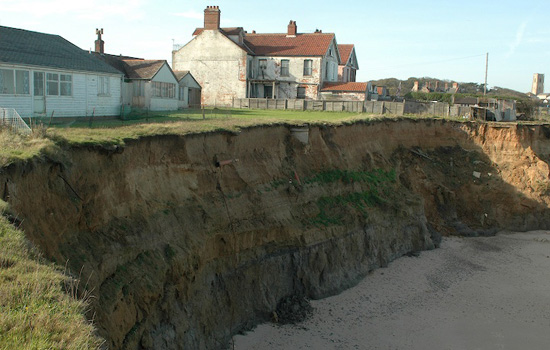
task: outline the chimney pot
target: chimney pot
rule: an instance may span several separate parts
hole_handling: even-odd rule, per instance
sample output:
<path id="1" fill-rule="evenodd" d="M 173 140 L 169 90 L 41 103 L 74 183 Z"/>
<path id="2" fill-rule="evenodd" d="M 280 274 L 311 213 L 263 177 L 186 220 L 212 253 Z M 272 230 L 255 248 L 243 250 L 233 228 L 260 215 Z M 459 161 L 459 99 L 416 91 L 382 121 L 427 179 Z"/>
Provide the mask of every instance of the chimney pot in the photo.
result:
<path id="1" fill-rule="evenodd" d="M 204 29 L 207 30 L 216 30 L 220 28 L 220 15 L 221 11 L 219 10 L 219 6 L 207 6 L 207 7 L 204 11 Z"/>
<path id="2" fill-rule="evenodd" d="M 104 52 L 104 42 L 102 39 L 103 29 L 102 27 L 100 31 L 98 28 L 96 28 L 96 32 L 97 38 L 95 42 L 95 52 L 97 52 L 103 54 Z"/>
<path id="3" fill-rule="evenodd" d="M 297 28 L 296 21 L 294 21 L 290 20 L 287 31 L 287 36 L 296 36 L 297 32 Z"/>

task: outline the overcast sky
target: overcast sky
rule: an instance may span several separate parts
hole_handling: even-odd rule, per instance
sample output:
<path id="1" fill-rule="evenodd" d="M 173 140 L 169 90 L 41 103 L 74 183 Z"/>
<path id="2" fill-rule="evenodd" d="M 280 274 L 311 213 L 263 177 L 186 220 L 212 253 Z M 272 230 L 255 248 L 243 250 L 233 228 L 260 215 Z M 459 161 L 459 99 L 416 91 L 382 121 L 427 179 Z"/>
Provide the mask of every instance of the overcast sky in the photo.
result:
<path id="1" fill-rule="evenodd" d="M 90 1 L 68 0 L 0 0 L 0 25 L 60 35 L 83 49 L 94 49 L 95 28 L 104 28 L 105 52 L 152 59 L 165 59 L 171 64 L 172 43 L 185 44 L 190 40 L 194 28 L 203 26 L 203 10 L 208 5 L 218 5 L 221 10 L 221 25 L 228 27 L 240 26 L 249 31 L 276 33 L 286 31 L 289 20 L 297 20 L 298 32 L 312 32 L 316 29 L 335 33 L 338 44 L 355 44 L 359 63 L 358 82 L 384 78 L 430 77 L 465 82 L 483 83 L 485 72 L 485 52 L 489 53 L 488 85 L 504 87 L 524 92 L 530 91 L 533 73 L 550 74 L 550 5 L 549 1 L 469 0 L 456 1 L 438 0 L 413 1 L 409 0 L 380 1 L 361 1 L 341 0 L 337 1 L 283 0 L 273 1 L 231 0 L 204 1 L 200 0 L 100 0 Z M 550 85 L 544 89 L 550 91 Z"/>

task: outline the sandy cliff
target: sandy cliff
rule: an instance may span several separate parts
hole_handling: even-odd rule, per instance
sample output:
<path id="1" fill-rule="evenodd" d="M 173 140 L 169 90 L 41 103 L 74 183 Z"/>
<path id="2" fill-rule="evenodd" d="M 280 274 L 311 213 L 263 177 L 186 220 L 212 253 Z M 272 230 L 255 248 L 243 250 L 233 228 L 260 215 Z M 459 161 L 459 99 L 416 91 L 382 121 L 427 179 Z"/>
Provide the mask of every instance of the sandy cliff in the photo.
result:
<path id="1" fill-rule="evenodd" d="M 549 193 L 550 127 L 544 126 L 493 125 L 429 120 L 399 120 L 338 126 L 310 126 L 307 145 L 293 137 L 289 126 L 254 127 L 236 134 L 222 133 L 149 137 L 130 142 L 121 148 L 71 148 L 52 159 L 12 165 L 0 172 L 0 193 L 18 215 L 28 236 L 51 260 L 68 265 L 94 295 L 92 312 L 98 328 L 112 349 L 189 349 L 222 348 L 235 332 L 272 317 L 280 299 L 293 295 L 316 298 L 334 294 L 356 283 L 371 270 L 409 252 L 437 247 L 441 234 L 489 235 L 499 228 L 521 230 L 550 228 Z"/>

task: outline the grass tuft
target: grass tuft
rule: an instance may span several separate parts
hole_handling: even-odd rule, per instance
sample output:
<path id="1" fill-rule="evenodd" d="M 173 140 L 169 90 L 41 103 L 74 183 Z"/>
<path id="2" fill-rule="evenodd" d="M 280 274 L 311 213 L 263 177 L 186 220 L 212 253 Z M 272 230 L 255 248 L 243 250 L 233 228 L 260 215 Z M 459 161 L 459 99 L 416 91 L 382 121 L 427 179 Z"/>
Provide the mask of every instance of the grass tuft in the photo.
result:
<path id="1" fill-rule="evenodd" d="M 78 300 L 72 297 L 64 290 L 64 286 L 71 285 L 70 279 L 54 267 L 36 258 L 22 232 L 14 228 L 5 218 L 0 216 L 0 350 L 17 349 L 99 349 L 103 341 L 95 335 L 93 327 L 83 316 L 88 306 L 86 300 Z"/>

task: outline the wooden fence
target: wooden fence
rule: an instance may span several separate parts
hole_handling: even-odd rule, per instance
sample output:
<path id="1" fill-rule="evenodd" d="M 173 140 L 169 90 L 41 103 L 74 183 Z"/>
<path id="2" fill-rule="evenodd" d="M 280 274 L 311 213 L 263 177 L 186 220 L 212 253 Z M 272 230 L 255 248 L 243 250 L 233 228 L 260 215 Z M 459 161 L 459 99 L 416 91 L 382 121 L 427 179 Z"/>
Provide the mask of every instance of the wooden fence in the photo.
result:
<path id="1" fill-rule="evenodd" d="M 411 101 L 398 102 L 382 101 L 336 101 L 293 99 L 276 99 L 254 98 L 242 98 L 233 100 L 232 108 L 251 109 L 295 110 L 328 111 L 346 111 L 359 113 L 380 114 L 386 114 L 400 116 L 407 114 L 414 114 L 444 116 L 461 116 L 469 113 L 469 107 L 449 106 L 449 104 L 440 102 L 433 102 L 427 103 Z"/>

